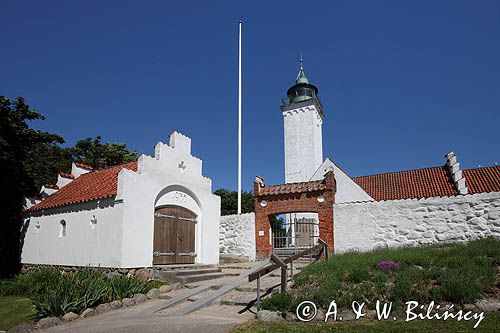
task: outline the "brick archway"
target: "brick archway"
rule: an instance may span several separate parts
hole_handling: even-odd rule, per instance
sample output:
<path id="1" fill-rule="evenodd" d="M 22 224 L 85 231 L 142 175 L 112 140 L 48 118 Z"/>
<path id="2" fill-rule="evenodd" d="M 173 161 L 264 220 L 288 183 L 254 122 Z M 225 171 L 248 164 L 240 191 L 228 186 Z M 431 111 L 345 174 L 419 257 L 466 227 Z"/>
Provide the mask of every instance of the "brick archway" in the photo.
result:
<path id="1" fill-rule="evenodd" d="M 255 235 L 256 241 L 256 260 L 268 258 L 271 254 L 272 250 L 271 242 L 272 238 L 271 226 L 269 216 L 288 213 L 318 213 L 319 225 L 319 237 L 328 244 L 329 252 L 333 252 L 334 237 L 333 228 L 333 211 L 335 187 L 335 181 L 333 171 L 329 171 L 325 176 L 323 180 L 300 183 L 295 183 L 275 185 L 265 185 L 262 178 L 256 177 L 254 184 Z"/>

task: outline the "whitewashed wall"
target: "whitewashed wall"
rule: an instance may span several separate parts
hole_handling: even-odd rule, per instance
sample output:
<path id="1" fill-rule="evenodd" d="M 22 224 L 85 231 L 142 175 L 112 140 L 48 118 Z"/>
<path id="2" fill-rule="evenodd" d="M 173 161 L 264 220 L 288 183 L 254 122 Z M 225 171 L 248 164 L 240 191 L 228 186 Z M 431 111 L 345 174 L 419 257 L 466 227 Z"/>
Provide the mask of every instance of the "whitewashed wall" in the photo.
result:
<path id="1" fill-rule="evenodd" d="M 379 247 L 415 246 L 441 242 L 457 242 L 476 239 L 491 235 L 500 238 L 500 192 L 450 197 L 357 203 L 334 204 L 334 218 L 335 252 L 339 253 L 347 251 L 366 251 Z"/>
<path id="2" fill-rule="evenodd" d="M 155 208 L 170 204 L 181 206 L 193 211 L 197 216 L 197 221 L 195 231 L 195 250 L 197 254 L 194 262 L 205 264 L 217 264 L 219 259 L 218 243 L 219 239 L 220 198 L 212 193 L 212 183 L 210 179 L 202 175 L 202 161 L 191 155 L 191 138 L 174 131 L 170 136 L 169 145 L 159 142 L 155 147 L 155 157 L 143 155 L 139 158 L 137 173 L 127 169 L 122 169 L 118 176 L 118 191 L 116 199 L 123 199 L 124 205 L 123 212 L 122 267 L 152 267 L 153 255 L 154 215 Z"/>
<path id="3" fill-rule="evenodd" d="M 322 140 L 322 118 L 312 101 L 310 105 L 292 110 L 282 112 L 284 118 L 285 164 L 285 182 L 287 183 L 308 181 L 323 161 Z"/>
<path id="4" fill-rule="evenodd" d="M 219 234 L 220 198 L 212 193 L 210 179 L 202 175 L 202 161 L 191 155 L 191 139 L 177 132 L 172 132 L 168 145 L 160 142 L 155 146 L 155 157 L 143 155 L 139 158 L 137 172 L 122 168 L 118 175 L 118 192 L 115 198 L 66 206 L 28 214 L 29 221 L 22 251 L 22 264 L 47 264 L 71 266 L 133 267 L 151 267 L 153 262 L 154 209 L 166 205 L 175 205 L 187 208 L 197 215 L 195 234 L 196 263 L 217 264 L 219 260 Z M 66 236 L 59 237 L 62 219 L 66 221 Z"/>
<path id="5" fill-rule="evenodd" d="M 255 260 L 256 251 L 255 240 L 255 217 L 254 213 L 247 213 L 249 214 L 221 216 L 219 230 L 219 250 L 221 254 L 227 254 L 237 256 L 243 256 L 248 257 L 249 260 Z"/>
<path id="6" fill-rule="evenodd" d="M 35 212 L 25 221 L 27 227 L 21 255 L 21 262 L 27 264 L 46 264 L 76 266 L 82 266 L 121 267 L 122 225 L 123 205 L 115 203 L 113 199 L 106 199 L 46 210 L 44 215 L 40 212 Z M 60 238 L 61 220 L 66 221 L 66 235 Z"/>

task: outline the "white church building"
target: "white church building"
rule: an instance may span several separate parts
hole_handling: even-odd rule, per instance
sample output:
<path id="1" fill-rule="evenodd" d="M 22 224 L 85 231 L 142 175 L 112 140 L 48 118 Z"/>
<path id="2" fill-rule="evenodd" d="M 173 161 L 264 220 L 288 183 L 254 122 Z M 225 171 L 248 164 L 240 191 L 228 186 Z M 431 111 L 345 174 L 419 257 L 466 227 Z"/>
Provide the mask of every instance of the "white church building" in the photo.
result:
<path id="1" fill-rule="evenodd" d="M 161 142 L 156 143 L 154 156 L 143 155 L 136 161 L 100 170 L 96 170 L 73 162 L 71 174 L 60 174 L 56 185 L 42 187 L 42 201 L 31 207 L 25 213 L 25 226 L 21 260 L 23 264 L 127 268 L 171 264 L 217 264 L 219 260 L 219 238 L 220 198 L 212 193 L 212 181 L 202 175 L 202 161 L 191 155 L 191 138 L 174 131 L 170 136 L 168 145 Z"/>

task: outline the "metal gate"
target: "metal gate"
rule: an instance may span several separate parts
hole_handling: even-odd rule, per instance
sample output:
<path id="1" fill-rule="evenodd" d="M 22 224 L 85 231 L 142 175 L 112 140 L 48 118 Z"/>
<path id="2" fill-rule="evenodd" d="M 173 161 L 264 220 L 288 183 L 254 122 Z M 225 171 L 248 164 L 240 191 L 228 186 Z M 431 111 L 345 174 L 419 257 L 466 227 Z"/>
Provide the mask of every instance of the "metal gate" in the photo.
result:
<path id="1" fill-rule="evenodd" d="M 317 218 L 297 217 L 291 217 L 287 219 L 277 219 L 272 223 L 273 239 L 273 249 L 279 251 L 288 250 L 288 252 L 293 252 L 298 253 L 299 250 L 305 249 L 317 245 L 319 234 L 319 224 Z"/>

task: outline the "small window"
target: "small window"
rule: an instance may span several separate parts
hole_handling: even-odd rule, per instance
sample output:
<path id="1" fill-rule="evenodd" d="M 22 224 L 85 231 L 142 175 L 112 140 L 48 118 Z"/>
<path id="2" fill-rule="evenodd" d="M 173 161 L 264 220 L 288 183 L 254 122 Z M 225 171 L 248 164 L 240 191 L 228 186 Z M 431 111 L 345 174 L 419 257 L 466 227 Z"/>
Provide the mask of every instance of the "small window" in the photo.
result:
<path id="1" fill-rule="evenodd" d="M 94 214 L 90 220 L 90 225 L 92 230 L 94 230 L 96 228 L 97 224 L 97 219 L 95 215 Z"/>
<path id="2" fill-rule="evenodd" d="M 60 222 L 60 226 L 59 237 L 61 238 L 66 237 L 66 222 L 65 220 L 61 220 Z"/>
<path id="3" fill-rule="evenodd" d="M 35 233 L 39 234 L 38 233 L 40 229 L 40 223 L 38 220 L 35 225 Z"/>

